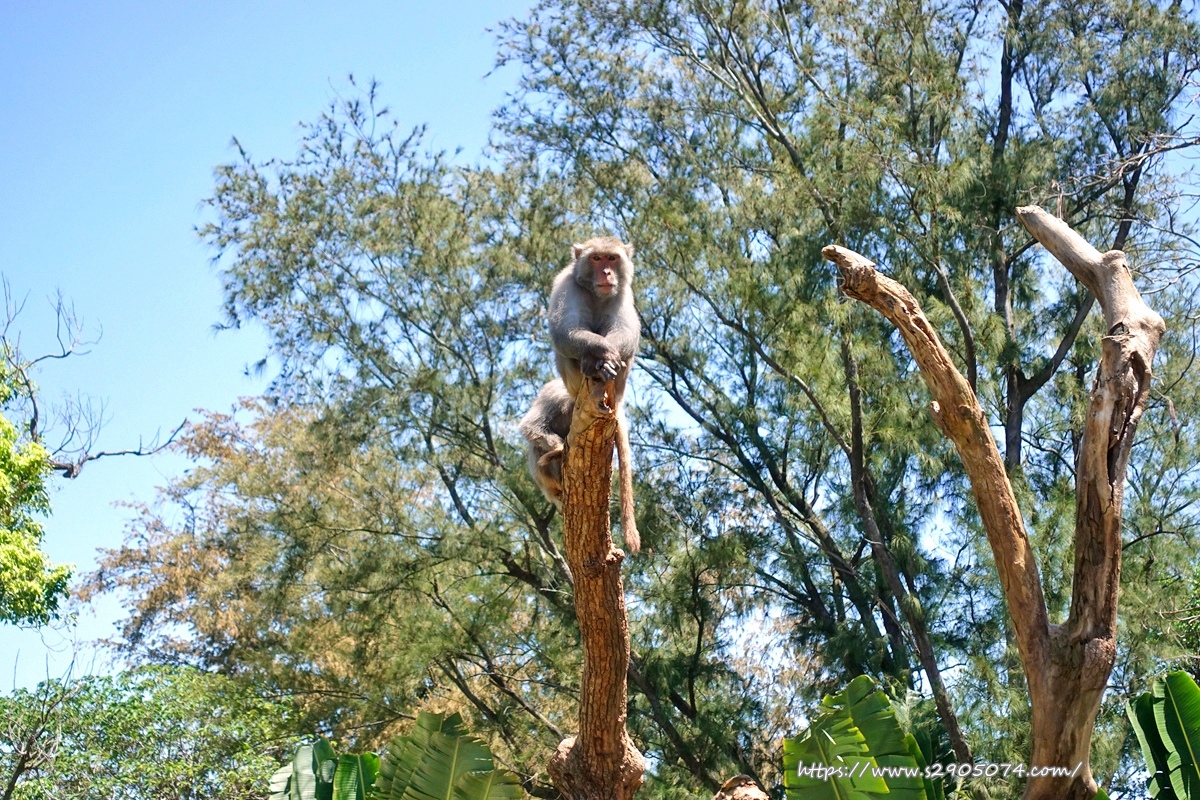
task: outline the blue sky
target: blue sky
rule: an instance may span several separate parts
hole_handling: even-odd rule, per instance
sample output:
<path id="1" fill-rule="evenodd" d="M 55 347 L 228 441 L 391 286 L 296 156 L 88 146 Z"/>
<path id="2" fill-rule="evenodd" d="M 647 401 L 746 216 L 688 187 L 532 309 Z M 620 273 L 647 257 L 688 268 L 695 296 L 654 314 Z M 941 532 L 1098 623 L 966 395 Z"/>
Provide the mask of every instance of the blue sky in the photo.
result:
<path id="1" fill-rule="evenodd" d="M 195 236 L 216 165 L 234 159 L 233 136 L 258 160 L 295 154 L 301 121 L 314 120 L 334 96 L 351 92 L 346 76 L 381 81 L 381 97 L 404 127 L 428 123 L 428 144 L 473 160 L 486 143 L 491 112 L 515 86 L 516 73 L 508 69 L 484 78 L 494 65 L 494 40 L 484 29 L 526 10 L 528 0 L 443 0 L 437 3 L 405 2 L 0 3 L 0 270 L 27 305 L 17 323 L 27 355 L 46 351 L 54 344 L 54 313 L 49 298 L 61 289 L 99 341 L 87 355 L 52 364 L 37 377 L 46 401 L 82 391 L 106 403 L 109 421 L 101 433 L 100 449 L 120 449 L 172 429 L 197 408 L 228 409 L 239 396 L 259 393 L 266 379 L 247 377 L 245 367 L 264 355 L 265 339 L 258 330 L 213 333 L 220 316 L 221 291 L 207 251 Z M 187 466 L 178 456 L 106 459 L 89 464 L 75 481 L 56 479 L 45 547 L 53 559 L 89 570 L 97 547 L 118 547 L 132 511 L 114 503 L 152 500 L 154 489 Z M 121 610 L 111 599 L 83 612 L 75 631 L 23 631 L 0 625 L 0 691 L 60 675 L 71 665 L 71 638 L 87 640 L 110 634 Z M 85 647 L 76 661 L 75 672 L 108 668 Z"/>

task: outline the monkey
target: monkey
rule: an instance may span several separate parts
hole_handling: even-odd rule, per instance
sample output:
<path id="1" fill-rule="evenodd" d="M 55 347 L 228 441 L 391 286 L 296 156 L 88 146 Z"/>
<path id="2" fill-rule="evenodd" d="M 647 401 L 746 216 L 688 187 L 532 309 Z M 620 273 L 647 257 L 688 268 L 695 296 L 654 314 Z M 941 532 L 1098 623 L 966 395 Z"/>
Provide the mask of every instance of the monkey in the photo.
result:
<path id="1" fill-rule="evenodd" d="M 570 395 L 561 379 L 554 379 L 542 387 L 529 410 L 519 424 L 519 430 L 528 442 L 528 467 L 533 480 L 547 498 L 561 511 L 562 507 L 562 459 L 564 442 L 569 432 L 574 406 L 574 397 Z"/>
<path id="2" fill-rule="evenodd" d="M 640 551 L 640 539 L 634 516 L 631 452 L 623 399 L 629 373 L 632 368 L 640 336 L 640 322 L 635 308 L 632 289 L 634 248 L 614 237 L 598 237 L 572 246 L 572 262 L 555 277 L 549 303 L 549 328 L 558 371 L 571 398 L 576 398 L 584 377 L 614 384 L 614 404 L 617 422 L 617 446 L 620 483 L 621 523 L 626 544 L 632 553 Z"/>

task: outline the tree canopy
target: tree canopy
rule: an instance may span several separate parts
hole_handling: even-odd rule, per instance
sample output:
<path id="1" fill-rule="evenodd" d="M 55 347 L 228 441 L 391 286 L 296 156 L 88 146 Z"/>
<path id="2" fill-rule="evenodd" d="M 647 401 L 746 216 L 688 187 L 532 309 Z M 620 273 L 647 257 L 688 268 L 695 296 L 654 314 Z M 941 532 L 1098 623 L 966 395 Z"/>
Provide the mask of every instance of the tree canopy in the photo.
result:
<path id="1" fill-rule="evenodd" d="M 493 154 L 468 167 L 391 124 L 374 85 L 308 124 L 296 156 L 260 161 L 248 154 L 220 168 L 202 236 L 213 248 L 226 295 L 226 325 L 263 325 L 278 373 L 267 395 L 191 425 L 179 445 L 197 464 L 142 510 L 124 547 L 106 554 L 90 590 L 124 590 L 130 612 L 120 643 L 139 658 L 195 664 L 293 692 L 305 721 L 328 720 L 365 746 L 381 743 L 417 708 L 461 708 L 494 735 L 493 751 L 535 790 L 577 698 L 578 630 L 554 512 L 524 474 L 515 423 L 550 370 L 543 307 L 572 242 L 610 231 L 635 244 L 643 343 L 630 395 L 643 556 L 628 560 L 632 637 L 630 731 L 652 763 L 645 796 L 680 797 L 716 789 L 734 771 L 778 783 L 778 743 L 817 698 L 863 673 L 932 698 L 958 754 L 1003 763 L 1028 754 L 1028 696 L 991 558 L 961 465 L 925 410 L 930 398 L 909 353 L 886 320 L 841 300 L 820 248 L 834 241 L 876 259 L 917 296 L 994 429 L 1038 559 L 1051 619 L 1063 620 L 1070 600 L 1075 472 L 1086 398 L 1104 330 L 1091 297 L 1036 249 L 1013 215 L 1017 205 L 1045 205 L 1096 244 L 1128 252 L 1138 287 L 1168 323 L 1126 490 L 1121 643 L 1092 754 L 1095 775 L 1110 790 L 1138 785 L 1119 699 L 1183 656 L 1195 583 L 1200 399 L 1195 371 L 1195 251 L 1183 149 L 1196 142 L 1191 106 L 1200 51 L 1194 7 L 1164 2 L 649 2 L 545 2 L 499 29 L 500 60 L 522 69 L 521 89 L 496 115 Z"/>
<path id="2" fill-rule="evenodd" d="M 40 442 L 22 436 L 20 430 L 6 416 L 0 416 L 0 623 L 43 624 L 57 616 L 61 602 L 65 599 L 72 569 L 64 565 L 53 565 L 40 547 L 45 533 L 40 519 L 50 512 L 50 505 L 46 482 L 52 467 L 51 455 Z M 16 378 L 6 366 L 0 366 L 0 411 L 9 406 L 17 386 Z"/>
<path id="3" fill-rule="evenodd" d="M 54 798 L 156 798 L 160 800 L 189 800 L 211 797 L 266 798 L 266 780 L 294 739 L 289 735 L 288 707 L 262 699 L 226 678 L 189 669 L 145 667 L 116 675 L 45 681 L 32 690 L 18 690 L 0 700 L 0 799 L 5 800 L 50 800 Z"/>

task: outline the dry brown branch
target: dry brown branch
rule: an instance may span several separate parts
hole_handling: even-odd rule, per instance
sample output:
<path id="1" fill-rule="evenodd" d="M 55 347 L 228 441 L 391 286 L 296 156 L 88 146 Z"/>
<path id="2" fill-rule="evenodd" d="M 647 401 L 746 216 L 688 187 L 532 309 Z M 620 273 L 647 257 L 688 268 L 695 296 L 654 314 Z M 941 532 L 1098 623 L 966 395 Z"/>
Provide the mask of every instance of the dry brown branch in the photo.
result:
<path id="1" fill-rule="evenodd" d="M 1000 453 L 974 392 L 956 368 L 913 296 L 900 284 L 878 273 L 869 259 L 834 245 L 822 251 L 842 272 L 842 292 L 873 307 L 898 327 L 933 395 L 932 412 L 937 425 L 954 444 L 964 464 L 997 567 L 1027 679 L 1032 713 L 1030 765 L 1077 768 L 1072 776 L 1030 778 L 1024 798 L 1084 800 L 1097 792 L 1089 767 L 1090 736 L 1116 653 L 1117 594 L 1120 574 L 1122 489 L 1135 431 L 1149 393 L 1152 359 L 1165 328 L 1163 320 L 1140 299 L 1122 251 L 1098 252 L 1065 223 L 1037 207 L 1018 208 L 1017 218 L 1100 302 L 1106 325 L 1099 370 L 1089 402 L 1077 473 L 1077 510 L 1072 601 L 1066 624 L 1049 623 L 1036 564 Z"/>
<path id="2" fill-rule="evenodd" d="M 914 297 L 903 285 L 877 272 L 874 263 L 855 252 L 833 245 L 823 248 L 823 255 L 838 266 L 843 281 L 841 289 L 846 295 L 863 302 L 880 312 L 900 330 L 934 398 L 930 411 L 937 426 L 953 441 L 964 463 L 998 569 L 1002 588 L 1010 606 L 1022 663 L 1045 663 L 1048 634 L 1048 623 L 1038 569 L 1023 526 L 1023 521 L 1001 456 L 982 409 L 967 380 L 960 373 Z"/>
<path id="3" fill-rule="evenodd" d="M 1026 797 L 1090 797 L 1096 788 L 1087 765 L 1091 732 L 1116 654 L 1117 600 L 1121 566 L 1121 511 L 1126 469 L 1138 422 L 1149 395 L 1153 358 L 1165 327 L 1163 319 L 1143 302 L 1132 281 L 1124 253 L 1116 250 L 1101 254 L 1061 220 L 1034 206 L 1017 209 L 1019 221 L 1097 298 L 1105 318 L 1106 334 L 1102 339 L 1100 364 L 1089 400 L 1076 474 L 1075 563 L 1070 611 L 1065 625 L 1053 627 L 1053 658 L 1044 671 L 1040 697 L 1030 694 L 1034 705 L 1032 762 L 1040 763 L 1084 764 L 1081 781 L 1048 781 L 1036 792 L 1027 791 Z"/>
<path id="4" fill-rule="evenodd" d="M 620 570 L 624 555 L 612 542 L 609 513 L 613 448 L 616 434 L 616 415 L 610 405 L 612 386 L 585 379 L 578 395 L 563 460 L 563 484 L 564 550 L 574 581 L 575 604 L 582 642 L 584 661 L 580 692 L 579 735 L 562 740 L 547 769 L 555 786 L 567 800 L 628 800 L 642 783 L 645 763 L 626 732 L 627 676 L 630 653 L 629 629 Z"/>
<path id="5" fill-rule="evenodd" d="M 88 463 L 105 457 L 122 456 L 147 456 L 154 455 L 167 449 L 177 438 L 187 424 L 186 418 L 171 433 L 165 441 L 160 441 L 158 434 L 147 444 L 140 440 L 137 447 L 111 451 L 83 452 L 79 454 L 73 459 L 53 459 L 50 465 L 52 470 L 61 472 L 64 477 L 71 479 L 78 477 L 84 465 Z"/>

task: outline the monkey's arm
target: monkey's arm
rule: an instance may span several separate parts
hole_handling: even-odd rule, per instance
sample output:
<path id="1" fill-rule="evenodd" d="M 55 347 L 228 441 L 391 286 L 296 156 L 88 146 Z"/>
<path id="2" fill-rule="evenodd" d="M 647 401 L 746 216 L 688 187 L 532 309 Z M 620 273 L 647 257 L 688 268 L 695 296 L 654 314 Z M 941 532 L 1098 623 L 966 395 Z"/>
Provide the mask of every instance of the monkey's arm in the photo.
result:
<path id="1" fill-rule="evenodd" d="M 623 360 L 619 350 L 606 336 L 596 333 L 592 330 L 594 310 L 590 305 L 586 296 L 569 280 L 560 280 L 551 296 L 549 322 L 550 333 L 553 346 L 559 357 L 578 363 L 578 368 L 584 375 L 604 381 L 612 380 L 622 367 Z"/>
<path id="2" fill-rule="evenodd" d="M 636 311 L 631 303 L 624 303 L 614 314 L 609 323 L 604 337 L 608 343 L 618 354 L 621 360 L 627 365 L 631 364 L 637 352 L 640 336 L 640 325 Z"/>
<path id="3" fill-rule="evenodd" d="M 549 327 L 552 344 L 555 351 L 571 359 L 580 360 L 588 356 L 601 359 L 620 355 L 618 351 L 606 337 L 589 330 L 580 309 L 572 308 L 572 303 L 564 303 L 560 313 L 556 314 L 552 308 Z"/>
<path id="4" fill-rule="evenodd" d="M 534 415 L 535 407 L 520 423 L 519 429 L 524 438 L 538 451 L 539 455 L 562 448 L 564 438 L 552 430 L 544 417 Z"/>

